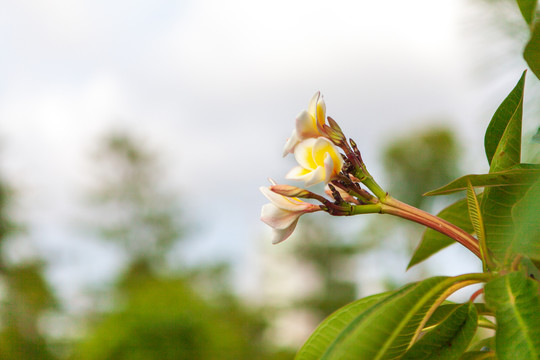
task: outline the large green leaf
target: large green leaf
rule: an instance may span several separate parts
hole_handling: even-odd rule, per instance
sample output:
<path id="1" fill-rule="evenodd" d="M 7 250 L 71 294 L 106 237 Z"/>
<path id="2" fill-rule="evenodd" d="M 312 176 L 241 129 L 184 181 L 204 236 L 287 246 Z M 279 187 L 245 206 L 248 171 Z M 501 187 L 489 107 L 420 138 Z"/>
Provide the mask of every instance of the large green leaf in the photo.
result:
<path id="1" fill-rule="evenodd" d="M 353 320 L 372 306 L 390 295 L 392 292 L 373 295 L 353 302 L 337 310 L 321 323 L 298 352 L 295 359 L 308 360 L 319 360 L 335 339 Z M 400 291 L 406 290 L 406 287 Z"/>
<path id="2" fill-rule="evenodd" d="M 517 0 L 518 5 L 523 17 L 529 26 L 533 24 L 535 16 L 538 0 Z"/>
<path id="3" fill-rule="evenodd" d="M 521 185 L 519 186 L 512 186 L 492 188 L 485 189 L 481 204 L 482 214 L 485 227 L 487 248 L 490 253 L 497 262 L 508 266 L 512 259 L 506 257 L 511 248 L 515 232 L 515 228 L 512 216 L 512 209 L 515 203 L 522 199 L 529 187 L 528 185 Z"/>
<path id="4" fill-rule="evenodd" d="M 506 170 L 520 163 L 521 141 L 521 123 L 523 98 L 524 72 L 519 82 L 509 95 L 503 102 L 494 116 L 486 132 L 486 153 L 488 157 L 495 144 L 494 140 L 499 139 L 491 160 L 490 173 Z M 484 190 L 481 206 L 486 232 L 486 241 L 488 249 L 498 263 L 503 263 L 505 255 L 512 242 L 514 231 L 511 210 L 514 204 L 521 199 L 530 185 L 514 185 L 516 186 L 489 187 Z M 503 131 L 499 138 L 500 129 Z"/>
<path id="5" fill-rule="evenodd" d="M 485 298 L 487 305 L 495 311 L 498 328 L 496 334 L 495 344 L 497 355 L 500 360 L 513 360 L 517 359 L 524 360 L 538 360 L 540 356 L 540 310 L 539 287 L 538 282 L 527 277 L 522 272 L 513 272 L 493 280 L 485 285 Z"/>
<path id="6" fill-rule="evenodd" d="M 432 229 L 427 228 L 424 233 L 421 241 L 415 251 L 409 263 L 407 269 L 423 261 L 439 251 L 452 244 L 457 243 L 453 239 Z M 467 199 L 461 199 L 438 213 L 437 216 L 457 226 L 470 233 L 474 231 L 473 227 L 470 221 L 468 214 Z M 477 196 L 480 198 L 481 194 Z"/>
<path id="7" fill-rule="evenodd" d="M 536 22 L 532 30 L 531 37 L 524 50 L 523 56 L 527 63 L 530 68 L 536 76 L 536 77 L 540 79 L 540 21 L 536 21 Z"/>
<path id="8" fill-rule="evenodd" d="M 437 326 L 448 318 L 461 304 L 448 302 L 438 307 L 429 318 L 422 331 L 432 330 L 431 329 Z"/>
<path id="9" fill-rule="evenodd" d="M 515 204 L 512 210 L 512 217 L 516 227 L 516 231 L 513 240 L 513 246 L 508 250 L 513 252 L 508 254 L 507 257 L 513 255 L 513 253 L 519 253 L 532 259 L 540 261 L 540 181 L 537 181 L 527 192 L 521 200 Z"/>
<path id="10" fill-rule="evenodd" d="M 402 356 L 421 329 L 433 305 L 439 300 L 458 288 L 481 280 L 486 276 L 482 274 L 468 274 L 463 276 L 451 278 L 447 277 L 436 277 L 428 279 L 401 290 L 393 294 L 374 305 L 350 322 L 348 326 L 341 331 L 328 347 L 325 353 L 321 355 L 319 359 L 346 359 L 350 358 L 375 359 L 394 359 Z"/>
<path id="11" fill-rule="evenodd" d="M 467 182 L 471 182 L 472 186 L 477 187 L 492 187 L 518 185 L 525 185 L 534 183 L 540 177 L 540 167 L 536 164 L 519 164 L 506 170 L 485 174 L 472 174 L 461 177 L 440 188 L 430 191 L 424 194 L 425 196 L 444 195 L 467 189 Z"/>
<path id="12" fill-rule="evenodd" d="M 507 169 L 520 162 L 521 136 L 521 122 L 525 76 L 526 72 L 523 72 L 522 76 L 515 87 L 502 103 L 496 111 L 486 131 L 485 138 L 485 150 L 488 161 L 490 164 L 490 173 Z"/>
<path id="13" fill-rule="evenodd" d="M 476 332 L 478 316 L 475 306 L 471 303 L 467 303 L 455 308 L 442 323 L 432 330 L 428 332 L 406 352 L 402 359 L 407 360 L 417 360 L 432 359 L 447 360 L 458 359 L 464 353 Z"/>
<path id="14" fill-rule="evenodd" d="M 495 350 L 495 336 L 484 338 L 482 339 L 477 341 L 470 346 L 468 350 L 473 351 L 484 351 Z"/>

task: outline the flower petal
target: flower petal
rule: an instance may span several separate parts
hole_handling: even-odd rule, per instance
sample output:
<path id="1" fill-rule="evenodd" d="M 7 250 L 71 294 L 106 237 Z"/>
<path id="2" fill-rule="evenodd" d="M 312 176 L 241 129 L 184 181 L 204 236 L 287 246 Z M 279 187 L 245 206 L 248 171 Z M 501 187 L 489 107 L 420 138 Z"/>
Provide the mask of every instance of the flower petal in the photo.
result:
<path id="1" fill-rule="evenodd" d="M 286 179 L 295 180 L 299 180 L 303 179 L 304 176 L 310 172 L 311 171 L 300 166 L 296 166 L 287 173 L 285 177 Z"/>
<path id="2" fill-rule="evenodd" d="M 315 117 L 306 111 L 304 110 L 297 116 L 296 121 L 296 131 L 300 139 L 306 139 L 312 137 L 316 137 L 321 136 L 317 128 L 316 121 Z"/>
<path id="3" fill-rule="evenodd" d="M 284 147 L 283 152 L 283 157 L 290 153 L 293 153 L 295 147 L 300 141 L 300 140 L 295 129 L 294 129 L 291 135 L 288 139 Z"/>
<path id="4" fill-rule="evenodd" d="M 311 204 L 307 203 L 295 198 L 286 197 L 276 193 L 272 191 L 267 187 L 260 187 L 259 189 L 267 199 L 271 201 L 275 206 L 285 210 L 292 211 L 303 211 L 309 208 Z"/>
<path id="5" fill-rule="evenodd" d="M 315 170 L 310 172 L 310 173 L 305 175 L 302 179 L 305 183 L 306 187 L 308 187 L 319 183 L 320 182 L 325 181 L 326 177 L 326 171 L 324 167 L 323 166 L 319 166 Z"/>
<path id="6" fill-rule="evenodd" d="M 298 219 L 304 212 L 297 212 L 284 210 L 278 207 L 271 203 L 267 204 L 263 205 L 261 212 L 261 220 L 267 224 L 275 229 L 281 230 L 286 228 Z"/>
<path id="7" fill-rule="evenodd" d="M 334 167 L 334 163 L 332 158 L 330 154 L 326 152 L 324 161 L 325 177 L 324 181 L 326 185 L 330 181 L 334 175 L 333 171 Z"/>
<path id="8" fill-rule="evenodd" d="M 294 222 L 290 225 L 290 226 L 285 229 L 279 229 L 281 230 L 274 229 L 273 234 L 272 244 L 277 244 L 282 242 L 288 238 L 293 232 L 294 231 L 298 221 L 298 219 Z"/>
<path id="9" fill-rule="evenodd" d="M 304 168 L 309 170 L 313 170 L 317 168 L 318 164 L 314 161 L 313 154 L 314 149 L 313 148 L 317 140 L 313 138 L 311 138 L 303 141 L 297 145 L 294 151 L 294 155 L 296 160 L 300 166 Z"/>
<path id="10" fill-rule="evenodd" d="M 333 144 L 330 140 L 320 137 L 313 146 L 314 160 L 319 166 L 325 163 L 326 153 L 330 155 L 332 159 L 332 167 L 328 169 L 335 175 L 339 173 L 343 165 L 343 160 L 339 151 L 339 148 Z"/>
<path id="11" fill-rule="evenodd" d="M 321 126 L 325 124 L 326 120 L 326 106 L 322 94 L 317 104 L 316 113 L 316 119 Z"/>
<path id="12" fill-rule="evenodd" d="M 316 116 L 317 106 L 318 103 L 321 96 L 321 95 L 320 91 L 317 91 L 312 97 L 310 100 L 308 107 L 308 112 L 314 117 Z"/>

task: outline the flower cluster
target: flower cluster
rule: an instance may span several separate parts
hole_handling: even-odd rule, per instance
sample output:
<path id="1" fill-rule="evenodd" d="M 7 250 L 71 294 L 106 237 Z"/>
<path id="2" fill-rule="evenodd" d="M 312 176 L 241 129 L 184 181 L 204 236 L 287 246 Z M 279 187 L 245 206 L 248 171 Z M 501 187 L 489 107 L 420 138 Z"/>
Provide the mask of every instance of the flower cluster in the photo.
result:
<path id="1" fill-rule="evenodd" d="M 303 181 L 306 187 L 322 183 L 326 184 L 326 191 L 330 199 L 318 195 L 306 190 L 287 185 L 277 185 L 272 181 L 272 186 L 260 188 L 261 192 L 272 202 L 262 207 L 261 220 L 274 229 L 274 244 L 284 241 L 292 234 L 301 215 L 322 210 L 334 215 L 351 215 L 359 213 L 379 212 L 378 199 L 386 194 L 372 179 L 365 167 L 355 143 L 351 140 L 347 141 L 337 123 L 330 117 L 326 117 L 326 105 L 321 94 L 317 92 L 309 102 L 308 109 L 301 112 L 296 119 L 296 125 L 284 148 L 283 155 L 293 154 L 298 164 L 286 174 L 287 179 Z M 322 204 L 317 205 L 300 200 L 299 198 L 315 199 Z M 375 196 L 360 187 L 361 181 L 372 191 Z"/>

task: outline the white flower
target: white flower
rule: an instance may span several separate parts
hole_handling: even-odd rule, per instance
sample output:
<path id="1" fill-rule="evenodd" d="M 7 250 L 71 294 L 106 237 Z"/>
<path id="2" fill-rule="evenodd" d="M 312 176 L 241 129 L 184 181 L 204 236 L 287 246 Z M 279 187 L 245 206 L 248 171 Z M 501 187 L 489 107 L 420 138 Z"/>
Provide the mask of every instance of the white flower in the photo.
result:
<path id="1" fill-rule="evenodd" d="M 284 148 L 283 156 L 293 152 L 297 144 L 306 139 L 316 137 L 322 136 L 318 128 L 318 124 L 323 125 L 325 124 L 326 116 L 326 106 L 322 95 L 318 91 L 311 99 L 308 106 L 308 110 L 303 111 L 296 117 L 296 126 L 286 144 Z"/>
<path id="2" fill-rule="evenodd" d="M 266 198 L 272 202 L 267 204 L 262 207 L 261 216 L 261 220 L 274 229 L 274 237 L 271 243 L 276 244 L 282 242 L 290 236 L 294 230 L 300 216 L 304 214 L 321 210 L 319 206 L 302 201 L 296 198 L 283 196 L 274 192 L 268 187 L 260 187 L 260 190 Z M 274 185 L 276 184 L 272 181 L 271 181 Z"/>
<path id="3" fill-rule="evenodd" d="M 295 148 L 294 155 L 299 165 L 292 169 L 286 176 L 287 179 L 300 180 L 304 181 L 307 187 L 322 182 L 327 183 L 337 177 L 341 170 L 343 165 L 343 160 L 339 152 L 339 148 L 334 145 L 331 141 L 322 137 L 316 138 L 309 138 L 299 143 Z"/>

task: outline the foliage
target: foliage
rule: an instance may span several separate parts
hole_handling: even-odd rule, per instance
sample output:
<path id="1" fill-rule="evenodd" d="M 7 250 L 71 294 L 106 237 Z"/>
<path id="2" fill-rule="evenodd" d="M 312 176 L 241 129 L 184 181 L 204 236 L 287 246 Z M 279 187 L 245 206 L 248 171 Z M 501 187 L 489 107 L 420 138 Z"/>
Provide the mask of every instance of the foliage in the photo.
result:
<path id="1" fill-rule="evenodd" d="M 144 264 L 133 268 L 120 281 L 118 285 L 124 291 L 120 294 L 124 304 L 121 308 L 103 315 L 94 328 L 93 332 L 80 344 L 73 355 L 73 359 L 131 359 L 249 359 L 258 358 L 265 359 L 265 349 L 261 342 L 264 325 L 255 314 L 251 314 L 231 299 L 222 298 L 219 303 L 203 298 L 194 291 L 189 279 L 178 277 L 171 278 L 154 276 Z"/>
<path id="2" fill-rule="evenodd" d="M 333 119 L 323 135 L 330 138 L 344 150 L 351 164 L 345 165 L 343 175 L 352 174 L 377 197 L 372 199 L 356 185 L 341 178 L 329 179 L 332 185 L 353 196 L 344 201 L 335 189 L 332 193 L 336 203 L 332 204 L 317 195 L 298 193 L 321 201 L 323 210 L 333 215 L 350 215 L 373 212 L 387 213 L 421 223 L 431 228 L 426 232 L 409 265 L 414 266 L 456 240 L 465 245 L 479 257 L 483 265 L 483 272 L 450 277 L 434 277 L 406 285 L 395 291 L 375 295 L 355 301 L 337 310 L 321 323 L 297 354 L 297 359 L 501 359 L 540 359 L 540 288 L 539 284 L 540 244 L 540 165 L 521 163 L 521 133 L 526 70 L 513 89 L 495 112 L 485 134 L 484 145 L 490 173 L 466 175 L 426 194 L 432 196 L 466 191 L 466 196 L 440 212 L 437 218 L 393 199 L 380 188 L 369 175 L 352 141 L 350 150 Z M 540 57 L 538 35 L 537 1 L 518 1 L 520 10 L 531 30 L 531 39 L 526 47 L 524 56 L 532 71 L 538 76 Z M 446 299 L 456 291 L 473 284 L 483 284 L 482 288 L 473 294 L 468 302 L 461 304 L 450 303 Z M 494 329 L 495 335 L 482 338 L 479 328 Z M 283 187 L 274 186 L 272 190 L 286 195 Z M 486 303 L 476 301 L 482 293 Z M 483 193 L 477 194 L 475 189 L 483 189 Z M 491 322 L 486 316 L 492 317 L 496 322 Z M 351 206 L 347 213 L 346 204 Z"/>
<path id="3" fill-rule="evenodd" d="M 101 238 L 112 241 L 121 246 L 128 256 L 130 262 L 146 261 L 156 266 L 164 266 L 166 253 L 181 237 L 185 228 L 180 219 L 176 196 L 165 189 L 158 156 L 147 146 L 134 135 L 123 131 L 116 131 L 103 137 L 95 155 L 97 184 L 90 195 L 98 217 L 94 222 Z"/>

